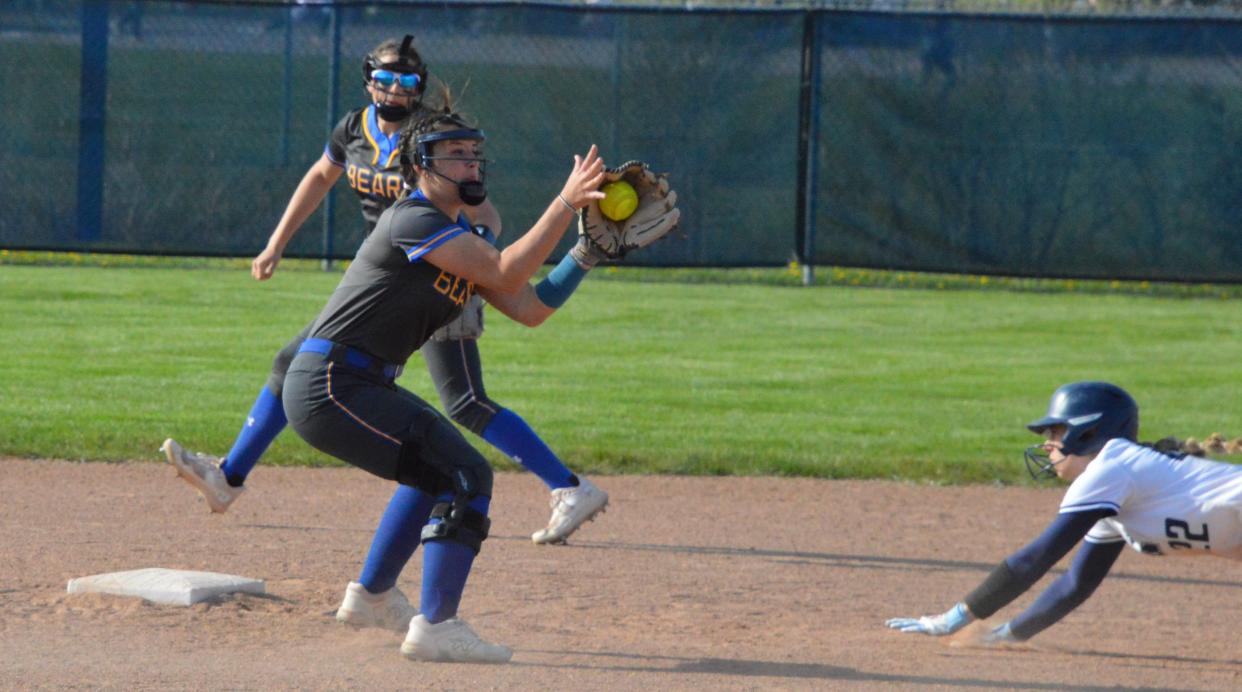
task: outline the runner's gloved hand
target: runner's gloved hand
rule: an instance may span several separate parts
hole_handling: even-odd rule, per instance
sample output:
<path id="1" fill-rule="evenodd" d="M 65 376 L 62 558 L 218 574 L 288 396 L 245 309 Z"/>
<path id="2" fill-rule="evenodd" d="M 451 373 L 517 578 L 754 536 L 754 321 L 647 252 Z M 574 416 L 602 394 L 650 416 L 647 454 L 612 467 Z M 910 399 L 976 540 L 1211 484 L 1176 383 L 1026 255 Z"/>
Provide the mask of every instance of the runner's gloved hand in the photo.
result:
<path id="1" fill-rule="evenodd" d="M 959 603 L 943 614 L 916 618 L 893 618 L 886 621 L 887 627 L 909 633 L 918 633 L 936 636 L 941 636 L 954 633 L 974 620 L 974 618 L 963 603 Z"/>

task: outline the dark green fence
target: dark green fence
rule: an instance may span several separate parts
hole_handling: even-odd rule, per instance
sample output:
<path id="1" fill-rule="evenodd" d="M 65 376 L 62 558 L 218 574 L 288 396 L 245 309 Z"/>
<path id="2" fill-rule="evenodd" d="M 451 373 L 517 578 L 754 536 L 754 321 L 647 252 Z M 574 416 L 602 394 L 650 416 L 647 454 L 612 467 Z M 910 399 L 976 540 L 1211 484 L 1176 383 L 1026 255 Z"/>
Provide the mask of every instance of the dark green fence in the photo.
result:
<path id="1" fill-rule="evenodd" d="M 1156 21 L 1078 20 L 936 16 L 819 15 L 817 172 L 814 261 L 859 266 L 1026 275 L 1235 281 L 1242 277 L 1242 24 L 1169 19 Z"/>
<path id="2" fill-rule="evenodd" d="M 743 10 L 474 3 L 304 5 L 25 0 L 0 7 L 0 248 L 243 256 L 260 250 L 302 174 L 320 155 L 331 123 L 364 100 L 358 66 L 365 52 L 385 38 L 413 33 L 434 74 L 465 94 L 462 104 L 489 133 L 490 187 L 512 237 L 536 218 L 566 176 L 572 154 L 597 141 L 609 161 L 640 157 L 671 173 L 682 200 L 684 233 L 633 258 L 647 265 L 755 266 L 803 263 L 978 273 L 1242 281 L 1242 23 L 1225 16 L 1117 18 L 816 9 Z M 349 257 L 363 229 L 352 193 L 343 183 L 290 247 L 288 255 Z"/>

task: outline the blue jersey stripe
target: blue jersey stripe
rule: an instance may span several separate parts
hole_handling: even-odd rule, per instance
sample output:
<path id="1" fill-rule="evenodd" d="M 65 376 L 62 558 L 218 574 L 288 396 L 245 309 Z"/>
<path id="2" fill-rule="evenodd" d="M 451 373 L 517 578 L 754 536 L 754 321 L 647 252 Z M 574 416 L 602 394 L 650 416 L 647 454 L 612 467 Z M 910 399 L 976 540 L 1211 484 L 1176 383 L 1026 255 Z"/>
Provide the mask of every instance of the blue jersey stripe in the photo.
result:
<path id="1" fill-rule="evenodd" d="M 424 255 L 442 245 L 449 240 L 468 231 L 458 223 L 445 228 L 426 240 L 411 248 L 407 253 L 407 259 L 412 263 L 419 261 Z"/>

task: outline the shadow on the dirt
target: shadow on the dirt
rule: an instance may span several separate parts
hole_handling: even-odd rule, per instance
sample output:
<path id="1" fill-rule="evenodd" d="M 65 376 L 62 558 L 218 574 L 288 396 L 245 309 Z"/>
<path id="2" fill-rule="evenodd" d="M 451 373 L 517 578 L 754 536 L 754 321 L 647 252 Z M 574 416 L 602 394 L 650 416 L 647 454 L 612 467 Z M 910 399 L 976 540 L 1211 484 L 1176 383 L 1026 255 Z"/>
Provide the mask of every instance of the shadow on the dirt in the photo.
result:
<path id="1" fill-rule="evenodd" d="M 1155 666 L 1162 666 L 1172 663 L 1204 664 L 1231 667 L 1242 666 L 1242 660 L 1234 660 L 1214 659 L 1174 655 L 1149 655 L 1076 649 L 1065 649 L 1058 647 L 1041 647 L 1059 654 L 1074 656 L 1094 657 L 1145 662 Z"/>
<path id="2" fill-rule="evenodd" d="M 906 675 L 864 671 L 853 668 L 815 663 L 782 662 L 709 658 L 676 657 L 604 652 L 523 650 L 523 653 L 538 653 L 562 656 L 567 655 L 619 660 L 615 663 L 604 661 L 597 665 L 588 664 L 538 663 L 516 663 L 511 665 L 580 669 L 600 669 L 637 672 L 696 673 L 722 675 L 823 680 L 847 682 L 863 682 L 927 686 L 933 685 L 969 688 L 1049 690 L 1063 690 L 1069 692 L 1093 692 L 1105 690 L 1171 690 L 1167 688 L 1069 685 L 1060 683 L 1021 682 L 970 678 Z"/>
<path id="3" fill-rule="evenodd" d="M 924 558 L 806 552 L 755 548 L 739 548 L 716 546 L 688 546 L 607 542 L 573 541 L 559 548 L 573 547 L 594 549 L 647 551 L 771 559 L 787 563 L 792 561 L 810 564 L 821 564 L 837 568 L 916 570 L 922 572 L 930 570 L 953 571 L 968 571 L 989 573 L 996 567 L 996 563 L 987 563 Z M 1109 580 L 1128 580 L 1145 582 L 1242 588 L 1242 582 L 1192 578 L 1183 578 L 1115 572 L 1109 574 Z M 1055 568 L 1048 574 L 1061 574 L 1065 569 Z"/>

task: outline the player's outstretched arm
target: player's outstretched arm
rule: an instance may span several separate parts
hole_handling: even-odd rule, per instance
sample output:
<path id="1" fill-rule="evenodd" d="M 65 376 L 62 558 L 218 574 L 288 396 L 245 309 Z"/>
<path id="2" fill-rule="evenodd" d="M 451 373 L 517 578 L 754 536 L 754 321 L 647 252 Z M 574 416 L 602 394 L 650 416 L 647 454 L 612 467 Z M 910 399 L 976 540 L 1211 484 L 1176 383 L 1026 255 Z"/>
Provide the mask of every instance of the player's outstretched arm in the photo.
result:
<path id="1" fill-rule="evenodd" d="M 528 285 L 515 294 L 506 294 L 484 288 L 480 292 L 492 305 L 514 320 L 531 327 L 537 326 L 566 303 L 588 272 L 601 261 L 622 259 L 629 250 L 647 246 L 676 227 L 680 213 L 676 206 L 676 194 L 668 188 L 667 176 L 656 176 L 640 161 L 631 161 L 619 168 L 605 170 L 603 179 L 619 183 L 634 180 L 633 187 L 639 191 L 635 209 L 624 223 L 587 222 L 591 218 L 603 219 L 598 197 L 591 199 L 579 214 L 579 240 L 556 267 L 533 288 Z M 563 199 L 564 207 L 574 207 Z"/>
<path id="2" fill-rule="evenodd" d="M 572 249 L 533 289 L 529 285 L 512 295 L 484 288 L 479 292 L 495 307 L 514 320 L 531 327 L 537 326 L 566 303 L 587 273 L 601 261 L 621 259 L 627 251 L 648 245 L 675 228 L 679 218 L 675 193 L 668 188 L 667 176 L 653 174 L 642 162 L 632 161 L 616 169 L 605 169 L 604 179 L 633 185 L 637 195 L 636 208 L 624 222 L 604 224 L 598 196 L 589 200 L 579 214 L 579 239 Z M 564 207 L 576 209 L 565 197 L 564 191 L 561 196 Z"/>
<path id="3" fill-rule="evenodd" d="M 940 636 L 953 633 L 976 619 L 987 619 L 1027 590 L 1078 543 L 1098 520 L 1112 514 L 1111 510 L 1094 510 L 1085 512 L 1058 514 L 1050 526 L 1035 540 L 1001 562 L 981 584 L 950 610 L 942 615 L 917 618 L 894 618 L 885 622 L 888 627 L 905 632 Z"/>
<path id="4" fill-rule="evenodd" d="M 591 252 L 592 248 L 589 242 L 585 242 L 585 237 L 580 237 L 579 241 L 561 261 L 536 285 L 528 284 L 516 293 L 512 294 L 481 288 L 480 293 L 484 299 L 513 320 L 530 327 L 537 327 L 567 302 L 587 274 L 600 258 L 584 257 L 583 252 Z"/>
<path id="5" fill-rule="evenodd" d="M 558 243 L 578 209 L 604 195 L 598 189 L 603 178 L 603 161 L 599 157 L 597 147 L 593 145 L 585 156 L 574 155 L 574 166 L 561 192 L 552 200 L 539 220 L 524 234 L 501 252 L 477 236 L 466 234 L 453 238 L 427 253 L 425 260 L 450 273 L 473 282 L 477 287 L 494 295 L 500 293 L 516 294 L 522 291 Z"/>
<path id="6" fill-rule="evenodd" d="M 341 175 L 343 169 L 331 161 L 325 154 L 307 171 L 292 196 L 276 228 L 271 235 L 265 248 L 252 262 L 252 275 L 256 280 L 263 281 L 271 277 L 282 256 L 284 249 L 306 220 L 312 214 Z"/>
<path id="7" fill-rule="evenodd" d="M 483 288 L 479 289 L 479 293 L 487 302 L 512 320 L 529 327 L 537 327 L 556 311 L 557 307 L 551 307 L 539 300 L 534 286 L 528 284 L 517 293 L 504 293 Z"/>
<path id="8" fill-rule="evenodd" d="M 1086 542 L 1076 555 L 1069 569 L 1045 589 L 1031 606 L 1009 622 L 993 630 L 993 635 L 1000 635 L 1003 628 L 1013 641 L 1025 641 L 1059 621 L 1088 599 L 1107 575 L 1126 544 L 1122 541 L 1108 543 L 1098 543 Z"/>

